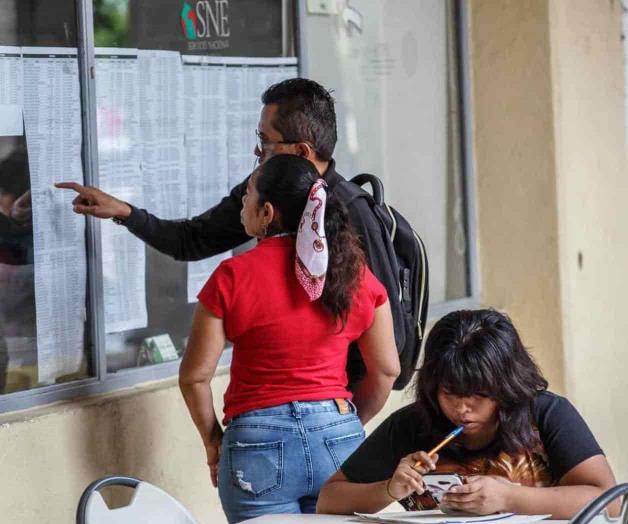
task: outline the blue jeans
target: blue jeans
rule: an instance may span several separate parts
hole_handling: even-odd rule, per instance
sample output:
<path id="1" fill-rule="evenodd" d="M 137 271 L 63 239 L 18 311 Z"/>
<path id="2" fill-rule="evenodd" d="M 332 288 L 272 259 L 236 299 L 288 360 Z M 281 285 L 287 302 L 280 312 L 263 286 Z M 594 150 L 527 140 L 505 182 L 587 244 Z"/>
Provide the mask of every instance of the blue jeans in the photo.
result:
<path id="1" fill-rule="evenodd" d="M 319 490 L 327 479 L 336 472 L 345 459 L 360 445 L 364 438 L 364 430 L 351 402 L 349 413 L 341 414 L 334 400 L 295 402 L 253 411 L 234 417 L 225 430 L 218 473 L 219 497 L 228 520 L 231 524 L 269 513 L 314 513 Z"/>

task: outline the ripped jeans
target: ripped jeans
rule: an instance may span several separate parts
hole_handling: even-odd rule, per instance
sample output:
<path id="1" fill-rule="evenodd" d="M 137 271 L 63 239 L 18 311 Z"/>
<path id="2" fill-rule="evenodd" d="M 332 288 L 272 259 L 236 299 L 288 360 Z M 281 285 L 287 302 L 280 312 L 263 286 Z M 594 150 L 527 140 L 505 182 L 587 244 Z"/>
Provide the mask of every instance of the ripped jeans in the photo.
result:
<path id="1" fill-rule="evenodd" d="M 224 434 L 218 474 L 219 494 L 227 519 L 231 524 L 270 513 L 314 513 L 319 490 L 326 481 L 364 440 L 364 430 L 352 403 L 348 413 L 341 414 L 334 400 L 320 401 L 292 402 L 278 406 L 251 411 L 235 417 L 227 427 Z"/>

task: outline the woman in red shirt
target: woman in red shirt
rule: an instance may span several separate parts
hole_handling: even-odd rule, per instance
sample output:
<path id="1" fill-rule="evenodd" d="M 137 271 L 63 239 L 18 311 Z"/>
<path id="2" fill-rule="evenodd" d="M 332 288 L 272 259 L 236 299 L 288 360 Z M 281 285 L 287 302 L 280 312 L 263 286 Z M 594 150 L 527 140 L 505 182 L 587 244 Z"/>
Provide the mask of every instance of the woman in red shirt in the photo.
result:
<path id="1" fill-rule="evenodd" d="M 219 487 L 219 495 L 229 522 L 236 522 L 268 513 L 314 513 L 319 489 L 364 439 L 363 425 L 383 407 L 400 369 L 386 291 L 366 266 L 364 255 L 343 206 L 326 194 L 326 185 L 313 164 L 295 155 L 277 155 L 260 166 L 250 178 L 240 217 L 248 234 L 260 240 L 256 248 L 221 263 L 199 294 L 190 337 L 180 370 L 180 386 L 189 410 L 205 445 L 213 485 Z M 233 343 L 230 383 L 224 396 L 224 434 L 214 412 L 210 382 L 227 339 Z M 347 388 L 346 362 L 349 344 L 357 340 L 366 368 L 366 375 L 353 394 Z"/>

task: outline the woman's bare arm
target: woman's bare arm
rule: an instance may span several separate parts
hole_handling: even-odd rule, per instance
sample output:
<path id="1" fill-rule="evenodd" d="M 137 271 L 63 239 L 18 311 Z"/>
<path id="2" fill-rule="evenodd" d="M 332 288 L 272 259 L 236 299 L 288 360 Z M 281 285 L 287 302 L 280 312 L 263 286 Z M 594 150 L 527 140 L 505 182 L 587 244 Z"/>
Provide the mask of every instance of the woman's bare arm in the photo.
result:
<path id="1" fill-rule="evenodd" d="M 222 319 L 218 318 L 208 311 L 200 302 L 195 309 L 191 332 L 185 353 L 181 363 L 179 374 L 179 385 L 188 409 L 206 448 L 210 445 L 219 445 L 221 439 L 222 431 L 217 419 L 214 409 L 210 382 L 215 372 L 219 358 L 224 348 L 226 338 Z"/>
<path id="2" fill-rule="evenodd" d="M 353 399 L 358 409 L 358 415 L 364 425 L 379 412 L 384 405 L 389 395 L 395 380 L 400 372 L 400 364 L 394 337 L 392 315 L 388 301 L 375 309 L 375 315 L 373 323 L 362 335 L 358 341 L 358 345 L 366 368 L 366 375 L 357 388 Z"/>
<path id="3" fill-rule="evenodd" d="M 430 456 L 424 451 L 419 451 L 408 455 L 402 458 L 390 479 L 368 483 L 361 483 L 351 482 L 341 470 L 337 471 L 322 487 L 317 504 L 317 513 L 344 514 L 351 514 L 355 512 L 374 513 L 383 509 L 393 502 L 406 497 L 413 492 L 423 493 L 425 488 L 422 476 L 435 469 L 438 455 Z M 421 466 L 416 466 L 416 462 L 420 462 Z"/>
<path id="4" fill-rule="evenodd" d="M 485 476 L 471 477 L 465 485 L 452 488 L 443 498 L 446 505 L 456 509 L 481 514 L 487 514 L 500 511 L 524 514 L 551 514 L 553 519 L 568 519 L 572 517 L 589 502 L 614 485 L 616 480 L 604 455 L 596 455 L 584 461 L 573 468 L 562 477 L 557 487 L 533 487 L 521 486 Z M 614 516 L 619 515 L 619 500 L 609 505 L 609 515 Z"/>

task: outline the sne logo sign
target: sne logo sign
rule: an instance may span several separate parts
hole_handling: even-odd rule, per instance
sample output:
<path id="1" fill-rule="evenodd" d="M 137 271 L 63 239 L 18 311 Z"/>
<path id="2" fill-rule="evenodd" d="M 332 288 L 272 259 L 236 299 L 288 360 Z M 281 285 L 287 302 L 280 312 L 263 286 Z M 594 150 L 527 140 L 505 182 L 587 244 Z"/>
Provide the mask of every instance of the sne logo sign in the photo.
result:
<path id="1" fill-rule="evenodd" d="M 188 50 L 217 50 L 229 48 L 230 27 L 229 22 L 229 0 L 196 0 L 195 2 L 185 1 L 180 13 L 180 21 L 183 33 L 188 41 Z"/>

